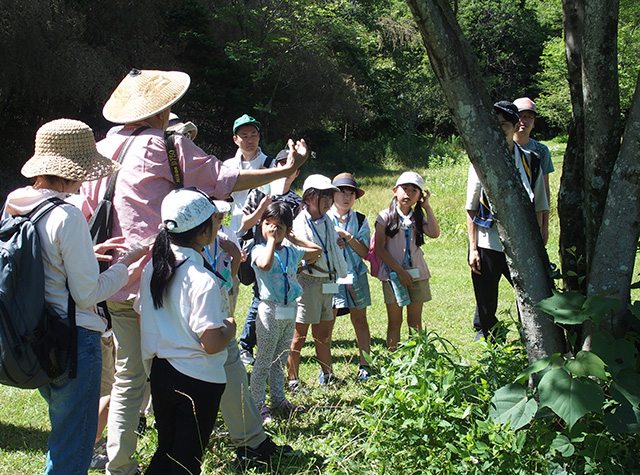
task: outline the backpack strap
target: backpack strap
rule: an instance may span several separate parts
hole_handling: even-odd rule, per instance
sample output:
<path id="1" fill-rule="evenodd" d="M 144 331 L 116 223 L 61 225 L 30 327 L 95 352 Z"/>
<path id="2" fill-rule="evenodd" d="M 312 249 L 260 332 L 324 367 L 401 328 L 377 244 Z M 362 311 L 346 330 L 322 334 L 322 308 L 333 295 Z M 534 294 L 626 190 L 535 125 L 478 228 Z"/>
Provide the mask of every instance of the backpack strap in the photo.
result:
<path id="1" fill-rule="evenodd" d="M 67 315 L 71 330 L 70 352 L 69 357 L 69 379 L 75 379 L 77 375 L 77 337 L 78 333 L 76 321 L 76 307 L 75 302 L 72 297 L 68 285 L 68 280 L 65 284 L 68 292 L 68 304 Z"/>
<path id="2" fill-rule="evenodd" d="M 184 187 L 182 173 L 177 155 L 173 136 L 174 132 L 170 131 L 165 131 L 164 133 L 165 145 L 168 157 L 168 161 L 175 187 L 175 189 L 179 189 Z"/>
<path id="3" fill-rule="evenodd" d="M 365 219 L 365 215 L 356 211 L 357 212 L 355 212 L 358 224 L 358 232 L 361 229 Z"/>
<path id="4" fill-rule="evenodd" d="M 123 160 L 135 137 L 148 128 L 148 126 L 141 126 L 134 131 L 126 140 L 121 146 L 115 161 L 120 164 L 124 161 Z M 107 184 L 107 186 L 103 200 L 112 201 L 114 195 L 116 182 L 119 171 L 117 171 L 110 175 Z"/>
<path id="5" fill-rule="evenodd" d="M 271 157 L 267 156 L 264 161 L 263 166 L 265 168 L 270 168 L 272 163 L 274 159 L 274 157 Z"/>

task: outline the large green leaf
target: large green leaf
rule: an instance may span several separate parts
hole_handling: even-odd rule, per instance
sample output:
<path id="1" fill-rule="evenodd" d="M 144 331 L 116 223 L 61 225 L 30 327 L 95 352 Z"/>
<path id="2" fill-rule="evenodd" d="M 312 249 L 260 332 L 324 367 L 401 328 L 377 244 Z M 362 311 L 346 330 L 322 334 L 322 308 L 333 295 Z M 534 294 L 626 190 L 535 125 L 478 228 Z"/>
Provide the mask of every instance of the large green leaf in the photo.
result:
<path id="1" fill-rule="evenodd" d="M 608 379 L 605 370 L 605 363 L 594 353 L 587 351 L 581 351 L 576 355 L 575 359 L 570 359 L 566 361 L 565 366 L 568 371 L 575 377 L 585 377 L 594 376 L 599 379 L 604 380 Z"/>
<path id="2" fill-rule="evenodd" d="M 604 417 L 606 425 L 610 429 L 612 433 L 640 433 L 640 409 L 636 407 L 632 407 L 628 405 L 622 405 L 614 408 L 611 412 L 607 412 Z"/>
<path id="3" fill-rule="evenodd" d="M 555 369 L 546 373 L 542 378 L 538 386 L 541 407 L 548 407 L 552 410 L 567 423 L 570 430 L 579 418 L 590 412 L 601 413 L 604 396 L 602 388 L 592 380 L 585 378 L 573 378 L 565 369 Z"/>
<path id="4" fill-rule="evenodd" d="M 530 375 L 537 373 L 546 369 L 549 365 L 554 366 L 560 360 L 564 360 L 560 353 L 555 354 L 542 359 L 538 360 L 527 367 L 523 372 L 519 374 L 515 380 L 516 383 L 522 384 L 526 383 Z"/>
<path id="5" fill-rule="evenodd" d="M 615 377 L 623 368 L 635 368 L 638 354 L 636 348 L 630 341 L 623 339 L 616 340 L 611 334 L 603 332 L 596 332 L 593 336 L 591 343 L 591 348 L 592 352 L 598 355 L 605 363 L 609 372 Z"/>
<path id="6" fill-rule="evenodd" d="M 611 313 L 616 311 L 621 307 L 621 303 L 620 299 L 596 295 L 594 296 L 588 297 L 582 306 L 582 314 L 587 318 L 592 318 L 596 325 L 599 326 L 603 318 Z"/>
<path id="7" fill-rule="evenodd" d="M 610 389 L 612 395 L 616 401 L 623 403 L 627 402 L 634 407 L 640 407 L 640 375 L 636 370 L 629 368 L 623 368 L 617 375 Z"/>
<path id="8" fill-rule="evenodd" d="M 575 451 L 574 445 L 570 442 L 569 438 L 562 434 L 558 434 L 552 442 L 551 447 L 559 452 L 562 456 L 567 457 L 572 456 Z"/>
<path id="9" fill-rule="evenodd" d="M 582 313 L 582 306 L 586 299 L 585 296 L 576 292 L 568 292 L 560 293 L 555 290 L 553 296 L 543 300 L 534 306 L 539 310 L 551 315 L 556 323 L 571 324 L 581 324 L 589 317 Z"/>
<path id="10" fill-rule="evenodd" d="M 510 422 L 512 429 L 516 430 L 529 423 L 535 414 L 537 409 L 537 402 L 533 399 L 528 399 L 525 388 L 519 384 L 511 383 L 497 390 L 491 401 L 489 416 L 495 423 L 505 423 Z"/>
<path id="11" fill-rule="evenodd" d="M 634 304 L 629 304 L 627 308 L 636 318 L 640 320 L 640 301 L 636 301 L 632 303 Z M 640 284 L 640 282 L 637 283 Z"/>

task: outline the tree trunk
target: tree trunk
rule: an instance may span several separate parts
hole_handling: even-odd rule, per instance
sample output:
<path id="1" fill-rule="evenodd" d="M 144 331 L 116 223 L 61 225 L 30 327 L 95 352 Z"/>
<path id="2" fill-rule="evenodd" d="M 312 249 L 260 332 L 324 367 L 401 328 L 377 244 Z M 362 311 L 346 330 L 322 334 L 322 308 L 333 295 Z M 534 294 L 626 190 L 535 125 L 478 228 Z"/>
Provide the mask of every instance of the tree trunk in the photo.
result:
<path id="1" fill-rule="evenodd" d="M 560 332 L 549 316 L 536 311 L 533 307 L 539 301 L 551 295 L 546 255 L 532 205 L 525 193 L 513 163 L 513 157 L 507 149 L 502 132 L 480 75 L 476 59 L 457 22 L 447 0 L 408 0 L 423 39 L 434 71 L 439 81 L 465 147 L 483 185 L 491 198 L 499 231 L 510 267 L 519 305 L 528 357 L 531 362 L 563 350 L 563 342 Z"/>
<path id="2" fill-rule="evenodd" d="M 581 277 L 586 277 L 586 246 L 583 184 L 584 180 L 584 129 L 582 71 L 582 30 L 584 19 L 584 0 L 563 0 L 563 18 L 565 37 L 565 47 L 568 71 L 570 92 L 573 113 L 563 165 L 560 190 L 558 197 L 558 212 L 560 227 L 559 251 L 564 279 L 564 286 L 566 290 L 583 291 L 585 287 L 580 285 Z"/>
<path id="3" fill-rule="evenodd" d="M 632 105 L 628 115 L 626 127 L 619 155 L 612 174 L 602 221 L 596 244 L 589 276 L 588 295 L 608 293 L 622 300 L 621 312 L 611 320 L 603 321 L 604 328 L 620 339 L 626 330 L 622 317 L 630 300 L 630 287 L 640 230 L 640 75 L 639 77 Z"/>
<path id="4" fill-rule="evenodd" d="M 584 103 L 584 176 L 589 178 L 584 180 L 585 196 L 587 271 L 587 277 L 591 274 L 590 269 L 604 211 L 610 179 L 620 146 L 621 127 L 620 114 L 617 57 L 617 37 L 619 0 L 585 1 L 584 8 L 583 52 L 582 80 Z"/>

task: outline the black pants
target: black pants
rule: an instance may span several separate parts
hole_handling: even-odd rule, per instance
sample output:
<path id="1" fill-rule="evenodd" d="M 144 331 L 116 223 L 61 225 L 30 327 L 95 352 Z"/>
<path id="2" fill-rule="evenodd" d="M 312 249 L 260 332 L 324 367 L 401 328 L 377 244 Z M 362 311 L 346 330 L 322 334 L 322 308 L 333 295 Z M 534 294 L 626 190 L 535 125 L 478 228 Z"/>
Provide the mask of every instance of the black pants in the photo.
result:
<path id="1" fill-rule="evenodd" d="M 158 435 L 158 447 L 146 472 L 147 475 L 186 474 L 200 474 L 203 450 L 207 445 L 214 426 L 225 384 L 211 383 L 189 377 L 176 370 L 167 360 L 154 358 L 150 378 L 152 395 Z"/>
<path id="2" fill-rule="evenodd" d="M 498 300 L 499 282 L 501 277 L 504 276 L 512 286 L 510 272 L 506 260 L 505 254 L 503 252 L 482 248 L 478 248 L 480 258 L 481 274 L 476 274 L 472 272 L 472 279 L 477 306 L 476 310 L 477 317 L 474 321 L 474 325 L 477 329 L 481 329 L 486 338 L 492 335 L 490 331 L 498 322 L 496 315 Z"/>

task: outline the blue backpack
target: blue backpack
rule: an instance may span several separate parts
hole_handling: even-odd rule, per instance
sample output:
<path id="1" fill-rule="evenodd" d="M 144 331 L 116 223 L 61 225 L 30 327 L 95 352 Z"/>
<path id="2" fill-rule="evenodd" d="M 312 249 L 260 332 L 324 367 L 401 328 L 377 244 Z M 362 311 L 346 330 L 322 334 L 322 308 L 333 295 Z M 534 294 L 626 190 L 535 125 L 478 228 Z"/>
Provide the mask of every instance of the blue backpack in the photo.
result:
<path id="1" fill-rule="evenodd" d="M 70 369 L 70 377 L 75 378 L 77 358 L 77 330 L 75 322 L 75 303 L 69 294 L 68 318 L 62 318 L 44 304 L 44 272 L 39 238 L 35 224 L 55 207 L 65 203 L 61 199 L 53 198 L 42 203 L 26 216 L 11 216 L 0 221 L 0 261 L 2 268 L 0 275 L 0 384 L 27 389 L 37 388 L 57 378 Z"/>

